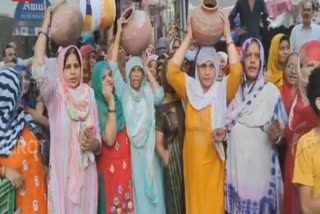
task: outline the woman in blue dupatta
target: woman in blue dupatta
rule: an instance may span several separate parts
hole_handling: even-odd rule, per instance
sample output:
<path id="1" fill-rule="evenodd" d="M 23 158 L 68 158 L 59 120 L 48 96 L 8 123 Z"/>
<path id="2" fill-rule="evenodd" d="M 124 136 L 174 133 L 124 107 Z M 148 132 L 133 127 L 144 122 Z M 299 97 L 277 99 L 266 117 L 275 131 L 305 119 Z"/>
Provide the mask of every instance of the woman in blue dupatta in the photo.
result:
<path id="1" fill-rule="evenodd" d="M 135 213 L 161 214 L 165 213 L 164 191 L 163 187 L 162 168 L 160 160 L 156 153 L 155 145 L 156 141 L 155 134 L 155 106 L 160 105 L 164 95 L 163 89 L 158 83 L 153 76 L 147 69 L 148 68 L 140 57 L 134 56 L 130 58 L 125 67 L 126 73 L 126 83 L 124 80 L 116 63 L 118 54 L 120 39 L 124 22 L 122 18 L 118 22 L 118 30 L 113 48 L 110 65 L 114 78 L 115 91 L 121 102 L 123 107 L 128 134 L 131 146 L 134 194 Z"/>

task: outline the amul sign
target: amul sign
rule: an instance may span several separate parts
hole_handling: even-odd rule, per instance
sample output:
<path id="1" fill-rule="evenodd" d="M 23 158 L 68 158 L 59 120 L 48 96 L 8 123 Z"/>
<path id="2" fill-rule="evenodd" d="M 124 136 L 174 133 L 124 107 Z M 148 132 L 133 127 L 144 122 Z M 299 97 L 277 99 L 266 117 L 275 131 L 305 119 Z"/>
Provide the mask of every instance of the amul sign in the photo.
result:
<path id="1" fill-rule="evenodd" d="M 15 35 L 37 35 L 37 28 L 41 27 L 47 7 L 51 5 L 50 4 L 48 0 L 32 0 L 29 2 L 30 0 L 14 0 L 16 1 L 20 1 L 22 2 L 18 2 L 15 11 L 15 16 L 14 14 L 15 22 Z"/>

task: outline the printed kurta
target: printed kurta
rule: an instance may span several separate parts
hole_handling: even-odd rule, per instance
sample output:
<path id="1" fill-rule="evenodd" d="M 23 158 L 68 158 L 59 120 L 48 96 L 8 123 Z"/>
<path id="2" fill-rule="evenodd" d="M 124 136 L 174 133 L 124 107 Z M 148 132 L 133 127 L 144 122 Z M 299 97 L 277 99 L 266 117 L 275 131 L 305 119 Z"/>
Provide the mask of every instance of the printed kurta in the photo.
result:
<path id="1" fill-rule="evenodd" d="M 16 147 L 13 151 L 9 157 L 4 157 L 0 156 L 0 164 L 17 170 L 23 176 L 25 189 L 16 191 L 16 209 L 20 208 L 23 213 L 28 213 L 47 214 L 47 184 L 44 171 L 44 166 L 43 161 L 41 155 L 40 143 L 33 133 L 31 132 L 29 128 L 25 127 L 22 132 L 17 143 Z"/>
<path id="2" fill-rule="evenodd" d="M 131 163 L 131 157 L 129 140 L 128 140 L 126 128 L 123 129 L 123 130 L 117 133 L 116 141 L 112 147 L 107 147 L 106 145 L 102 145 L 102 149 L 101 154 L 98 158 L 97 162 L 98 166 L 99 184 L 99 199 L 98 214 L 113 214 L 117 213 L 132 214 L 134 213 L 133 194 L 132 168 Z"/>

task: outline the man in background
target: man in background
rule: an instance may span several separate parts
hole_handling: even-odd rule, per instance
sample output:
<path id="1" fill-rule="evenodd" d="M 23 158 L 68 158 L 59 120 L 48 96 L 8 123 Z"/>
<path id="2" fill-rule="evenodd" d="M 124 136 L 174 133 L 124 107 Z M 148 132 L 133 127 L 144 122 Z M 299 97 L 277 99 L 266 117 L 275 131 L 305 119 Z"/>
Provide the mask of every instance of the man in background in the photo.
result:
<path id="1" fill-rule="evenodd" d="M 302 9 L 301 13 L 302 17 L 302 23 L 295 26 L 293 29 L 291 33 L 290 39 L 290 43 L 293 51 L 294 51 L 298 52 L 304 43 L 305 43 L 312 40 L 320 40 L 320 27 L 317 25 L 312 23 L 312 20 L 314 13 L 315 8 L 312 0 L 307 0 L 302 3 Z"/>
<path id="2" fill-rule="evenodd" d="M 229 16 L 229 21 L 231 25 L 232 30 L 233 30 L 238 34 L 240 38 L 239 45 L 241 46 L 245 40 L 252 37 L 257 38 L 261 40 L 260 32 L 259 32 L 261 20 L 264 28 L 267 29 L 269 24 L 267 19 L 269 15 L 264 0 L 237 0 L 237 1 Z M 235 28 L 234 20 L 239 14 L 240 20 L 240 28 Z"/>

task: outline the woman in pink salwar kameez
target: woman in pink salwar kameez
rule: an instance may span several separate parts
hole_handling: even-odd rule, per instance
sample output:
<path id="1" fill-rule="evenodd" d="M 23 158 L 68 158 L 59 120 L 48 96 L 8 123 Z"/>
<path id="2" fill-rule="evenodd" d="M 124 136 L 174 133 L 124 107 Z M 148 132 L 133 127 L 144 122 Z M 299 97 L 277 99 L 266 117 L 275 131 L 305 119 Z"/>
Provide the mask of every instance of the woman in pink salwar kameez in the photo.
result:
<path id="1" fill-rule="evenodd" d="M 39 34 L 35 48 L 35 53 L 32 72 L 40 90 L 40 94 L 45 103 L 48 110 L 50 126 L 51 140 L 49 171 L 48 200 L 48 207 L 49 213 L 60 214 L 93 214 L 97 212 L 97 171 L 94 153 L 99 152 L 101 144 L 97 112 L 97 108 L 93 90 L 86 84 L 83 83 L 83 77 L 81 57 L 80 51 L 74 46 L 70 46 L 62 49 L 59 53 L 57 60 L 57 71 L 51 71 L 46 65 L 45 50 L 47 39 L 47 32 L 50 24 L 51 16 L 50 8 L 46 14 L 41 32 Z"/>

